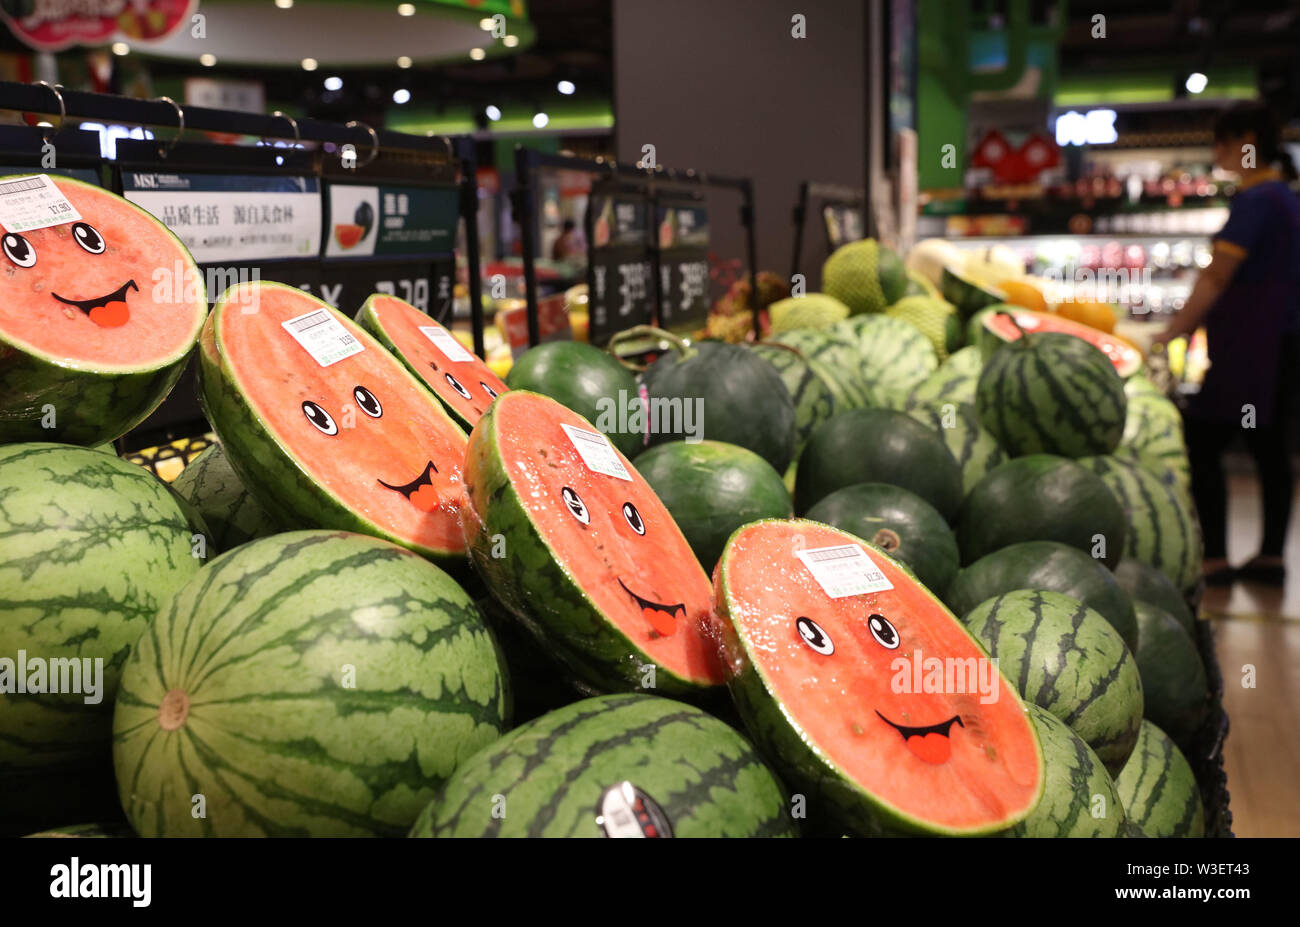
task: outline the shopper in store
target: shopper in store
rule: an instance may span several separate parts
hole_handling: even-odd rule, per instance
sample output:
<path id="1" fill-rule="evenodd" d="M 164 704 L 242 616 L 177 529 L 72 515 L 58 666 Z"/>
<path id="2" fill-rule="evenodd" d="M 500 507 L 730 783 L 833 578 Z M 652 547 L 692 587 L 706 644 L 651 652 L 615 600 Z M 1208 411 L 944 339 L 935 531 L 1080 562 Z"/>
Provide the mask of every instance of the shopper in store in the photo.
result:
<path id="1" fill-rule="evenodd" d="M 552 246 L 552 260 L 559 262 L 567 261 L 580 250 L 576 225 L 573 219 L 564 219 L 561 233 Z"/>
<path id="2" fill-rule="evenodd" d="M 1291 513 L 1293 486 L 1287 431 L 1300 335 L 1300 200 L 1288 184 L 1296 179 L 1295 165 L 1281 145 L 1276 121 L 1266 105 L 1251 102 L 1234 105 L 1219 116 L 1214 127 L 1214 164 L 1241 177 L 1227 222 L 1213 241 L 1212 262 L 1202 270 L 1186 303 L 1156 340 L 1161 344 L 1205 326 L 1209 365 L 1203 384 L 1185 409 L 1185 426 L 1195 502 L 1204 535 L 1204 576 L 1209 585 L 1226 585 L 1237 579 L 1281 585 L 1285 577 L 1283 549 Z M 1263 538 L 1258 554 L 1238 568 L 1227 561 L 1226 535 L 1227 493 L 1222 455 L 1239 433 L 1254 458 L 1263 495 Z"/>

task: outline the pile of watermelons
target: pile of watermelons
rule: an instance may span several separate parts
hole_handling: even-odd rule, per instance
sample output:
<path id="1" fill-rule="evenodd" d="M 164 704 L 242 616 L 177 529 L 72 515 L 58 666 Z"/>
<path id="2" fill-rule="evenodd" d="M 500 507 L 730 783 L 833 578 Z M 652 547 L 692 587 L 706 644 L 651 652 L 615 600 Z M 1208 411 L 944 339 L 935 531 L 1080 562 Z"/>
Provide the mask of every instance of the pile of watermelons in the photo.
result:
<path id="1" fill-rule="evenodd" d="M 209 312 L 202 289 L 129 288 L 122 281 L 152 277 L 135 259 L 197 271 L 184 247 L 146 213 L 105 191 L 57 178 L 83 222 L 4 236 L 10 271 L 0 281 L 0 833 L 85 835 L 740 836 L 856 835 L 1161 836 L 1203 833 L 1201 798 L 1184 754 L 1207 708 L 1206 682 L 1185 600 L 1198 576 L 1200 554 L 1176 412 L 1150 383 L 1080 338 L 983 325 L 981 337 L 1007 343 L 962 346 L 968 320 L 929 292 L 913 292 L 897 256 L 871 241 L 833 255 L 818 311 L 784 307 L 782 332 L 765 345 L 665 340 L 663 356 L 636 374 L 612 354 L 580 343 L 544 344 L 520 358 L 504 384 L 435 322 L 398 298 L 375 295 L 351 318 L 296 288 L 261 281 L 231 286 Z M 218 441 L 169 484 L 102 447 L 140 422 L 173 387 L 192 351 L 200 359 L 199 396 Z"/>

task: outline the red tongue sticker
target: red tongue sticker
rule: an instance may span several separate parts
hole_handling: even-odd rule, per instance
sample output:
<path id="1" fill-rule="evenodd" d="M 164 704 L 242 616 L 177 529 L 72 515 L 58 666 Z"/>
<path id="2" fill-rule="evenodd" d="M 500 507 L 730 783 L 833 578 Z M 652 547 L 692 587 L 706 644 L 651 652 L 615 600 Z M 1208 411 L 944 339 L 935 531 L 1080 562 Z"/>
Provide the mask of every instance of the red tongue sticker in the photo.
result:
<path id="1" fill-rule="evenodd" d="M 409 501 L 419 510 L 425 512 L 432 512 L 437 509 L 441 501 L 436 489 L 431 485 L 425 485 L 413 492 L 409 497 Z"/>
<path id="2" fill-rule="evenodd" d="M 906 739 L 906 746 L 917 758 L 927 763 L 938 765 L 947 762 L 951 756 L 951 742 L 948 736 L 937 733 L 930 733 L 923 736 L 911 736 Z"/>
<path id="3" fill-rule="evenodd" d="M 660 609 L 649 607 L 643 607 L 642 612 L 643 616 L 660 635 L 667 637 L 675 633 L 676 625 L 673 616 Z"/>
<path id="4" fill-rule="evenodd" d="M 107 328 L 119 327 L 127 322 L 130 316 L 129 309 L 125 301 L 114 301 L 93 309 L 89 313 L 89 318 L 99 326 Z"/>

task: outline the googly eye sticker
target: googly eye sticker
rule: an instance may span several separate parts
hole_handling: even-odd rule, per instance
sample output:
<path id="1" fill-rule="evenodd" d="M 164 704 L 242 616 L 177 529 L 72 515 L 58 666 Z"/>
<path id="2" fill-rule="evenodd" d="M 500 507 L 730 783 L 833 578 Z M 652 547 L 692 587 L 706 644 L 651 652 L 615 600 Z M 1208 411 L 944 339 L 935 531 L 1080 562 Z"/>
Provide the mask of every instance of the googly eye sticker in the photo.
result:
<path id="1" fill-rule="evenodd" d="M 808 617 L 801 616 L 795 622 L 796 628 L 802 640 L 809 648 L 822 655 L 828 656 L 834 653 L 834 645 L 830 636 L 818 624 Z"/>

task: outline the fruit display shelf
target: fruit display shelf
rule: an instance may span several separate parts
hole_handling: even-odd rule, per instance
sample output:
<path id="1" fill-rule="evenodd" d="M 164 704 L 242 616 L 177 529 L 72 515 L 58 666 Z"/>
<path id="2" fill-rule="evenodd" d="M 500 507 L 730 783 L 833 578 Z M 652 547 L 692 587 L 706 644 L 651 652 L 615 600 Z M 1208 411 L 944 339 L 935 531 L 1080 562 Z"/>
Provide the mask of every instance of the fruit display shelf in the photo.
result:
<path id="1" fill-rule="evenodd" d="M 1205 818 L 1205 836 L 1210 837 L 1232 837 L 1232 815 L 1229 805 L 1229 794 L 1224 762 L 1224 746 L 1229 730 L 1229 719 L 1223 707 L 1223 680 L 1215 648 L 1212 628 L 1208 621 L 1198 620 L 1196 626 L 1196 644 L 1204 664 L 1209 692 L 1209 708 L 1187 756 L 1201 791 Z M 1189 603 L 1197 615 L 1203 586 L 1193 594 Z"/>

